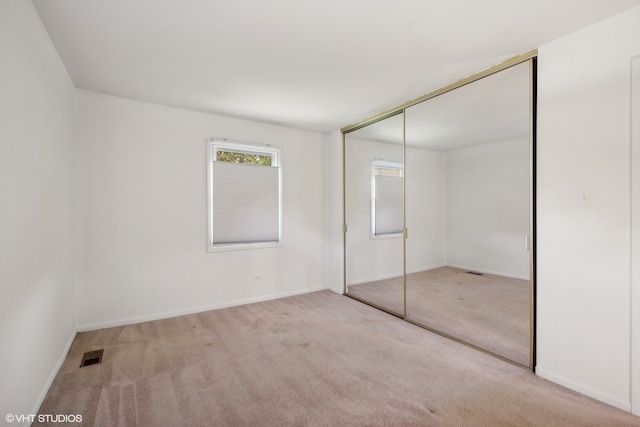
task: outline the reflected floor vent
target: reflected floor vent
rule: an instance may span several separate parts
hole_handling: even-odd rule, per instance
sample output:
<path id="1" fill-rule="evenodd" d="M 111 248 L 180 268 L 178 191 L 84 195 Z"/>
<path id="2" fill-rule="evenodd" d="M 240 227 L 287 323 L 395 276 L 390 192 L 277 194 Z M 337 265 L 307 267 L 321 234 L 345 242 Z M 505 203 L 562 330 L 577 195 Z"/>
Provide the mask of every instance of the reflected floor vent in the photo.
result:
<path id="1" fill-rule="evenodd" d="M 467 271 L 466 273 L 476 275 L 481 276 L 484 274 L 482 273 L 470 271 Z"/>
<path id="2" fill-rule="evenodd" d="M 84 353 L 80 367 L 82 368 L 83 367 L 101 363 L 104 350 L 105 349 L 99 349 L 101 350 L 97 350 L 89 352 Z"/>

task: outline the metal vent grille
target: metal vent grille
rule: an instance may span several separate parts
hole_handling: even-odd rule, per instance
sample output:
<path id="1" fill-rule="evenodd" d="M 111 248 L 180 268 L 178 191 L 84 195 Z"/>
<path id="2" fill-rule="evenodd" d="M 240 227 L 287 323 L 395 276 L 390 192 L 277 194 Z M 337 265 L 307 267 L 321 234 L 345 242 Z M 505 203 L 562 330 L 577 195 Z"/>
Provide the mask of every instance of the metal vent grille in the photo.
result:
<path id="1" fill-rule="evenodd" d="M 470 271 L 465 272 L 468 274 L 471 274 L 481 276 L 484 274 L 482 273 Z"/>
<path id="2" fill-rule="evenodd" d="M 103 355 L 104 349 L 97 350 L 84 353 L 80 367 L 83 367 L 101 363 Z"/>

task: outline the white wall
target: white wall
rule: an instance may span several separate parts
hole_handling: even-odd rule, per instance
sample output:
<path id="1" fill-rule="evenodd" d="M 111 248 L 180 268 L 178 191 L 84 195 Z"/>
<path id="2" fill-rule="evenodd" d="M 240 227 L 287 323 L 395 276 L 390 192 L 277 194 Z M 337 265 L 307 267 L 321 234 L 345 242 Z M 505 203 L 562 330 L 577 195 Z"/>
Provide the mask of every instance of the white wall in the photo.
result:
<path id="1" fill-rule="evenodd" d="M 530 151 L 529 137 L 525 137 L 448 151 L 446 159 L 446 239 L 447 265 L 460 268 L 528 280 L 530 276 L 530 256 L 526 246 L 526 237 L 529 233 L 530 221 Z"/>
<path id="2" fill-rule="evenodd" d="M 543 46 L 539 48 L 537 186 L 538 217 L 537 254 L 537 372 L 542 376 L 623 409 L 630 410 L 630 388 L 636 397 L 640 390 L 638 379 L 630 383 L 630 364 L 637 371 L 640 358 L 637 354 L 631 360 L 630 351 L 631 318 L 630 307 L 631 280 L 630 245 L 630 58 L 640 53 L 640 6 L 626 12 Z M 587 193 L 587 207 L 578 204 L 578 192 Z M 636 313 L 633 319 L 633 331 L 638 331 L 640 321 Z M 634 405 L 633 411 L 640 415 L 640 408 Z M 632 293 L 640 292 L 636 283 Z"/>
<path id="3" fill-rule="evenodd" d="M 407 179 L 406 184 L 406 225 L 408 229 L 408 237 L 406 241 L 406 262 L 407 273 L 413 273 L 439 267 L 446 265 L 445 240 L 445 218 L 446 194 L 445 184 L 446 178 L 445 167 L 446 153 L 412 147 L 406 147 L 406 163 L 405 170 Z"/>
<path id="4" fill-rule="evenodd" d="M 325 171 L 327 178 L 327 185 L 325 189 L 327 204 L 326 220 L 327 242 L 327 273 L 329 288 L 340 294 L 344 293 L 344 238 L 343 227 L 344 223 L 343 206 L 343 141 L 342 132 L 335 130 L 328 135 L 328 141 L 325 147 Z"/>
<path id="5" fill-rule="evenodd" d="M 0 413 L 3 421 L 6 414 L 33 414 L 39 407 L 76 333 L 76 303 L 73 267 L 73 85 L 51 42 L 31 2 L 20 0 L 0 1 L 0 51 L 3 55 L 0 70 L 0 176 L 0 352 Z"/>
<path id="6" fill-rule="evenodd" d="M 76 94 L 77 228 L 77 270 L 80 330 L 84 330 L 233 305 L 327 288 L 325 232 L 326 227 L 325 156 L 326 135 L 177 109 L 78 90 Z M 206 253 L 206 140 L 210 136 L 277 145 L 283 149 L 284 247 Z"/>

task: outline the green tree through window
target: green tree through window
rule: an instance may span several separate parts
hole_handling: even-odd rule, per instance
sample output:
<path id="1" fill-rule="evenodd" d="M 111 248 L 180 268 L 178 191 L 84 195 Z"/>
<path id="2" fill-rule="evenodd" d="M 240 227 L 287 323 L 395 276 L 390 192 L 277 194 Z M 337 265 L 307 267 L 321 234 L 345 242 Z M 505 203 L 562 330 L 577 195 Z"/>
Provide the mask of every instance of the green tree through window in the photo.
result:
<path id="1" fill-rule="evenodd" d="M 222 151 L 218 150 L 220 151 L 216 151 L 216 160 L 234 163 L 240 163 L 257 165 L 268 166 L 272 165 L 272 155 L 264 155 L 252 153 L 246 153 L 230 151 Z"/>

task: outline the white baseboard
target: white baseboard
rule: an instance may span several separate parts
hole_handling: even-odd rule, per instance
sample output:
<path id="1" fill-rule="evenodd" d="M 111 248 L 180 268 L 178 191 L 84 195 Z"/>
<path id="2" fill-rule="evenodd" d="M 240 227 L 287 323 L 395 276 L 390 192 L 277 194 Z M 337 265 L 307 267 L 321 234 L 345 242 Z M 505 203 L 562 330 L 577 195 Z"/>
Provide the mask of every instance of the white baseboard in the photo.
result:
<path id="1" fill-rule="evenodd" d="M 159 320 L 174 317 L 236 306 L 265 301 L 330 289 L 326 287 L 321 287 L 280 293 L 257 297 L 234 300 L 222 303 L 180 310 L 164 312 L 107 321 L 81 325 L 78 326 L 78 332 L 84 332 L 114 327 L 123 326 L 150 321 Z"/>
<path id="2" fill-rule="evenodd" d="M 448 267 L 456 268 L 458 269 L 472 271 L 480 273 L 489 274 L 505 277 L 513 278 L 523 280 L 530 280 L 530 277 L 515 274 L 496 271 L 485 269 L 467 266 L 463 266 L 452 264 L 447 264 Z"/>
<path id="3" fill-rule="evenodd" d="M 622 410 L 627 412 L 631 412 L 631 405 L 630 401 L 627 401 L 595 389 L 586 385 L 556 374 L 552 372 L 536 366 L 535 373 L 540 377 L 590 397 Z"/>
<path id="4" fill-rule="evenodd" d="M 67 356 L 69 352 L 77 333 L 74 331 L 59 357 L 57 362 L 51 372 L 48 379 L 44 385 L 43 389 L 34 406 L 30 414 L 37 414 L 49 391 Z M 25 424 L 30 426 L 30 423 Z"/>

